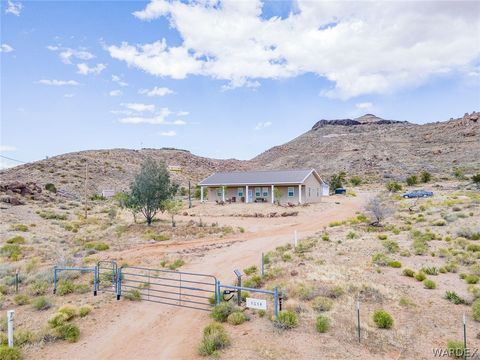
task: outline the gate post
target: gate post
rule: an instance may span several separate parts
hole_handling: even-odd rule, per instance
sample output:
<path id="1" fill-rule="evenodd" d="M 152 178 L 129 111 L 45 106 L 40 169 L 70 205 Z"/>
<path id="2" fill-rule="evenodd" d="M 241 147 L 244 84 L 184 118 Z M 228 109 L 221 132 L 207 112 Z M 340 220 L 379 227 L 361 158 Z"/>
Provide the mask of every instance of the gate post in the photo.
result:
<path id="1" fill-rule="evenodd" d="M 220 304 L 220 282 L 218 279 L 216 282 L 215 295 L 216 305 Z"/>
<path id="2" fill-rule="evenodd" d="M 54 282 L 53 294 L 56 294 L 57 282 L 57 266 L 55 265 L 53 269 L 53 284 Z"/>
<path id="3" fill-rule="evenodd" d="M 117 300 L 120 300 L 121 292 L 121 279 L 122 277 L 121 272 L 122 268 L 118 269 L 117 270 L 116 289 L 117 294 L 116 295 Z"/>
<path id="4" fill-rule="evenodd" d="M 97 296 L 98 284 L 98 265 L 96 265 L 94 269 L 94 278 L 93 295 L 96 296 Z"/>
<path id="5" fill-rule="evenodd" d="M 278 290 L 276 286 L 274 289 L 274 311 L 275 319 L 278 319 L 278 305 L 279 301 L 277 300 L 279 299 Z"/>

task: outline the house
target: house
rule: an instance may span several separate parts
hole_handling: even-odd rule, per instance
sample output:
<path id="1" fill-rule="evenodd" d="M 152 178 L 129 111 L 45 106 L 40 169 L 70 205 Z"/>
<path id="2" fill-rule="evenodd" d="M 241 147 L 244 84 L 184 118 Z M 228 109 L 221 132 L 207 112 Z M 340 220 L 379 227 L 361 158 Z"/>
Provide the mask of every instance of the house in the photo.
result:
<path id="1" fill-rule="evenodd" d="M 329 192 L 329 185 L 325 183 L 314 169 L 299 169 L 294 170 L 280 170 L 233 172 L 225 172 L 215 173 L 200 182 L 201 190 L 201 201 L 204 201 L 205 188 L 208 192 L 208 199 L 212 201 L 222 201 L 243 202 L 247 203 L 256 202 L 265 202 L 274 203 L 280 201 L 280 203 L 311 203 L 321 201 L 322 196 L 328 196 Z"/>
<path id="2" fill-rule="evenodd" d="M 105 189 L 103 190 L 102 191 L 102 196 L 106 198 L 110 198 L 114 196 L 115 195 L 115 191 L 110 189 Z"/>

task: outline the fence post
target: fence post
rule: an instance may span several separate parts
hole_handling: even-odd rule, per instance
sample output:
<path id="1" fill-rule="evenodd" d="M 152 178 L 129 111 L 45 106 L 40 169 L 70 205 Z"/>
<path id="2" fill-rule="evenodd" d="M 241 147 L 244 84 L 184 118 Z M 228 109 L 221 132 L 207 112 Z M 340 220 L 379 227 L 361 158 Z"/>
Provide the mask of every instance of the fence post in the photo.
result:
<path id="1" fill-rule="evenodd" d="M 220 304 L 220 281 L 218 280 L 216 280 L 216 303 L 217 305 Z"/>
<path id="2" fill-rule="evenodd" d="M 357 315 L 357 324 L 358 338 L 359 344 L 361 341 L 361 336 L 360 319 L 360 303 L 358 300 L 356 305 Z"/>
<path id="3" fill-rule="evenodd" d="M 261 262 L 261 274 L 263 278 L 264 275 L 264 254 L 262 251 Z"/>
<path id="4" fill-rule="evenodd" d="M 274 311 L 275 319 L 278 319 L 278 305 L 279 301 L 278 296 L 278 290 L 276 286 L 274 289 Z"/>
<path id="5" fill-rule="evenodd" d="M 53 281 L 54 283 L 53 294 L 56 294 L 57 282 L 57 266 L 54 266 L 53 271 Z"/>
<path id="6" fill-rule="evenodd" d="M 118 269 L 117 270 L 117 275 L 116 284 L 117 284 L 116 288 L 117 292 L 116 296 L 117 300 L 120 300 L 121 294 L 121 283 L 122 273 L 121 275 L 122 268 Z"/>
<path id="7" fill-rule="evenodd" d="M 15 274 L 15 292 L 18 293 L 19 280 L 19 276 L 18 269 Z"/>
<path id="8" fill-rule="evenodd" d="M 13 331 L 13 320 L 15 311 L 14 310 L 10 310 L 8 311 L 7 312 L 7 316 L 8 326 L 7 324 L 8 330 L 8 347 L 12 348 L 14 344 Z"/>
<path id="9" fill-rule="evenodd" d="M 98 284 L 98 265 L 96 265 L 94 269 L 94 287 L 93 292 L 94 296 L 97 296 Z"/>
<path id="10" fill-rule="evenodd" d="M 466 326 L 466 317 L 464 312 L 463 317 L 463 323 L 464 347 L 464 352 L 463 356 L 465 360 L 467 359 L 467 343 Z"/>

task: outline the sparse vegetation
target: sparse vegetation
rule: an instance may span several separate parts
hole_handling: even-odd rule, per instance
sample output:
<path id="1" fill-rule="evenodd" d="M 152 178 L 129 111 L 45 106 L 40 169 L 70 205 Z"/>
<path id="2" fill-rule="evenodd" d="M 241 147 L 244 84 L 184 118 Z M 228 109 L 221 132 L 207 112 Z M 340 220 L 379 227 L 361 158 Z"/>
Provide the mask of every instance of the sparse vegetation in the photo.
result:
<path id="1" fill-rule="evenodd" d="M 32 305 L 36 310 L 41 311 L 46 310 L 52 307 L 52 303 L 51 302 L 47 297 L 42 296 L 33 300 Z"/>
<path id="2" fill-rule="evenodd" d="M 230 344 L 230 340 L 224 328 L 221 324 L 217 323 L 212 323 L 204 328 L 203 332 L 203 336 L 198 350 L 200 355 L 205 356 L 216 356 L 218 351 L 226 347 Z"/>
<path id="3" fill-rule="evenodd" d="M 212 308 L 211 317 L 215 320 L 221 322 L 225 322 L 230 314 L 234 312 L 235 311 L 235 307 L 231 304 L 227 302 L 220 302 L 222 303 L 216 305 Z"/>
<path id="4" fill-rule="evenodd" d="M 373 314 L 373 320 L 378 328 L 384 329 L 388 329 L 392 327 L 394 323 L 393 317 L 387 312 L 385 310 L 379 309 L 381 310 L 376 310 Z"/>
<path id="5" fill-rule="evenodd" d="M 316 328 L 317 332 L 322 333 L 324 333 L 328 331 L 330 327 L 330 322 L 329 318 L 323 315 L 318 315 L 316 321 Z"/>
<path id="6" fill-rule="evenodd" d="M 294 328 L 298 326 L 298 319 L 297 315 L 293 312 L 288 310 L 283 310 L 278 313 L 278 317 L 279 318 L 274 321 L 275 326 L 282 329 L 290 329 Z"/>
<path id="7" fill-rule="evenodd" d="M 445 298 L 449 301 L 457 305 L 461 304 L 465 304 L 467 303 L 465 299 L 462 298 L 457 294 L 453 291 L 446 291 Z"/>
<path id="8" fill-rule="evenodd" d="M 128 291 L 123 295 L 125 299 L 132 301 L 140 301 L 141 299 L 141 294 L 139 290 L 135 289 L 131 289 Z"/>
<path id="9" fill-rule="evenodd" d="M 227 318 L 227 322 L 232 325 L 239 325 L 245 322 L 247 319 L 244 313 L 240 311 L 233 311 Z"/>
<path id="10" fill-rule="evenodd" d="M 427 279 L 426 278 L 423 282 L 425 288 L 428 289 L 434 289 L 436 288 L 436 284 L 433 280 Z"/>

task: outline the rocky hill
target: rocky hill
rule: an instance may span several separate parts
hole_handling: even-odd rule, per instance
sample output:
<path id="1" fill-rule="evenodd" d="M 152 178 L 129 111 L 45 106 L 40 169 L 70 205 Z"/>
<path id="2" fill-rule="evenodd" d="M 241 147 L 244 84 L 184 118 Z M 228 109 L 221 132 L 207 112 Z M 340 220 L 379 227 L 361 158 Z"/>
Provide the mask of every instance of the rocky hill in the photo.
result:
<path id="1" fill-rule="evenodd" d="M 357 174 L 363 177 L 382 178 L 401 178 L 424 169 L 438 175 L 451 175 L 453 167 L 463 167 L 468 171 L 480 171 L 480 112 L 475 112 L 458 119 L 421 125 L 414 124 L 404 121 L 385 120 L 370 114 L 354 119 L 320 120 L 314 125 L 311 130 L 287 143 L 270 149 L 251 160 L 259 167 L 280 168 L 311 167 L 316 169 L 325 176 L 343 170 L 350 174 Z"/>
<path id="2" fill-rule="evenodd" d="M 117 191 L 128 189 L 129 185 L 146 157 L 152 157 L 167 164 L 171 171 L 172 179 L 183 186 L 187 186 L 189 180 L 195 183 L 214 172 L 221 171 L 256 169 L 316 168 L 327 180 L 331 174 L 343 170 L 351 175 L 356 174 L 374 179 L 391 178 L 401 178 L 424 169 L 438 176 L 450 175 L 454 167 L 464 167 L 467 172 L 480 171 L 480 113 L 476 112 L 458 119 L 422 125 L 417 125 L 405 121 L 385 120 L 369 113 L 356 119 L 319 120 L 311 130 L 287 143 L 270 149 L 249 161 L 211 159 L 197 156 L 185 150 L 163 148 L 138 150 L 118 149 L 85 151 L 66 154 L 0 171 L 2 184 L 11 184 L 17 182 L 38 184 L 42 187 L 48 183 L 52 183 L 65 194 L 79 195 L 83 193 L 86 163 L 88 163 L 88 191 L 99 193 L 103 190 L 110 189 Z"/>

